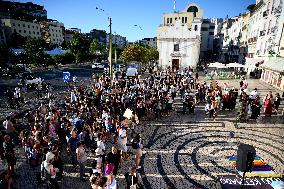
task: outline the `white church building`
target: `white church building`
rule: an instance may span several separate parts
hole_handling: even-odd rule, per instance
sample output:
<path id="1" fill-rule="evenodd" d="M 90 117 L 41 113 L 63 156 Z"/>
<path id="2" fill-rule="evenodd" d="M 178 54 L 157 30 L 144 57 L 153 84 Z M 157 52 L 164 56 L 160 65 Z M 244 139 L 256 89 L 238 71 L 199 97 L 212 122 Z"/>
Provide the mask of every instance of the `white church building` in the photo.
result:
<path id="1" fill-rule="evenodd" d="M 163 19 L 164 23 L 158 27 L 157 41 L 157 45 L 159 53 L 159 66 L 163 68 L 170 67 L 175 70 L 184 69 L 185 67 L 196 68 L 199 60 L 201 40 L 201 28 L 202 22 L 203 12 L 198 5 L 194 4 L 190 4 L 182 11 L 163 15 Z"/>

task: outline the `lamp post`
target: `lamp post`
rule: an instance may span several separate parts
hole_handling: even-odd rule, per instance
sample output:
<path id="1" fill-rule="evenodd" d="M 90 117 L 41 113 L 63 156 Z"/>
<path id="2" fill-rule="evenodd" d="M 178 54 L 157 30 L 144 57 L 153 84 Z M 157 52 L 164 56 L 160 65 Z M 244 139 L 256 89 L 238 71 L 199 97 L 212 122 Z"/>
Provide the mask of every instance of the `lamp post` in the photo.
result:
<path id="1" fill-rule="evenodd" d="M 110 72 L 109 70 L 110 75 L 111 85 L 112 87 L 113 81 L 113 76 L 112 61 L 112 20 L 110 16 L 109 19 L 109 25 L 110 29 L 109 40 L 109 66 Z"/>
<path id="2" fill-rule="evenodd" d="M 109 34 L 109 78 L 110 76 L 111 85 L 112 87 L 113 81 L 113 71 L 112 66 L 113 68 L 112 61 L 112 19 L 109 15 L 110 14 L 106 14 L 108 15 L 109 24 L 109 29 L 110 27 Z M 96 9 L 101 11 L 105 12 L 105 10 L 98 7 L 96 7 Z"/>

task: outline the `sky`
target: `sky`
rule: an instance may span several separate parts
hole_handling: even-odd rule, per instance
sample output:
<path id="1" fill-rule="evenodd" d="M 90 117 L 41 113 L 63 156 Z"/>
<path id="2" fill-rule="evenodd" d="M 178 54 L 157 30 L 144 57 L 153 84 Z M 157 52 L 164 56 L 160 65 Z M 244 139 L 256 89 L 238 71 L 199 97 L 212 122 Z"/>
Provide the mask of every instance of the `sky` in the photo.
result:
<path id="1" fill-rule="evenodd" d="M 174 0 L 18 0 L 21 2 L 32 2 L 44 6 L 47 11 L 48 18 L 57 20 L 65 24 L 65 28 L 72 28 L 70 27 L 80 28 L 84 32 L 88 32 L 93 28 L 109 31 L 108 17 L 112 17 L 112 30 L 118 34 L 126 37 L 128 41 L 132 42 L 147 37 L 155 37 L 157 34 L 157 28 L 162 22 L 162 15 L 166 13 L 173 13 Z M 176 0 L 176 11 L 183 10 L 190 3 L 197 3 L 203 10 L 205 18 L 224 18 L 227 16 L 232 17 L 244 12 L 247 6 L 256 2 L 256 0 L 197 0 L 193 1 L 183 0 Z M 100 9 L 96 9 L 97 6 Z M 104 11 L 98 10 L 103 9 Z"/>

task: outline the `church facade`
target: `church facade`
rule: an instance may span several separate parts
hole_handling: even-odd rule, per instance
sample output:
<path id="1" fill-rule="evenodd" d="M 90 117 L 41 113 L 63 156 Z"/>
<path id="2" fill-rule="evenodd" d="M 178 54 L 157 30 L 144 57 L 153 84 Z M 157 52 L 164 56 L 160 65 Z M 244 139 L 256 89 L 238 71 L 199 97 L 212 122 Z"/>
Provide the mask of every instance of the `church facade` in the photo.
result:
<path id="1" fill-rule="evenodd" d="M 202 23 L 203 13 L 202 9 L 196 4 L 190 4 L 182 11 L 163 15 L 163 24 L 158 27 L 157 41 L 157 45 L 159 53 L 159 67 L 164 68 L 170 67 L 175 70 L 179 70 L 187 67 L 196 68 L 199 60 L 200 49 L 201 39 L 201 27 Z"/>

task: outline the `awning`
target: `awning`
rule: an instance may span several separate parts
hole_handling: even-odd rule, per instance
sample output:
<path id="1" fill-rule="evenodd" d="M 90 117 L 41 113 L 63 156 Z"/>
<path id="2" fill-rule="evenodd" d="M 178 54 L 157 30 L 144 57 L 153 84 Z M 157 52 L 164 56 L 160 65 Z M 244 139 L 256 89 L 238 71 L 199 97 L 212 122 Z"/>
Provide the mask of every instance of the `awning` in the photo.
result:
<path id="1" fill-rule="evenodd" d="M 216 63 L 210 63 L 208 67 L 211 68 L 227 68 L 226 65 L 218 62 L 214 62 Z"/>
<path id="2" fill-rule="evenodd" d="M 236 63 L 230 63 L 226 65 L 227 67 L 232 68 L 241 68 L 245 67 L 245 66 L 241 64 L 234 62 Z"/>
<path id="3" fill-rule="evenodd" d="M 260 67 L 274 71 L 279 72 L 284 72 L 284 58 L 278 57 L 272 57 L 270 58 L 261 65 Z"/>

